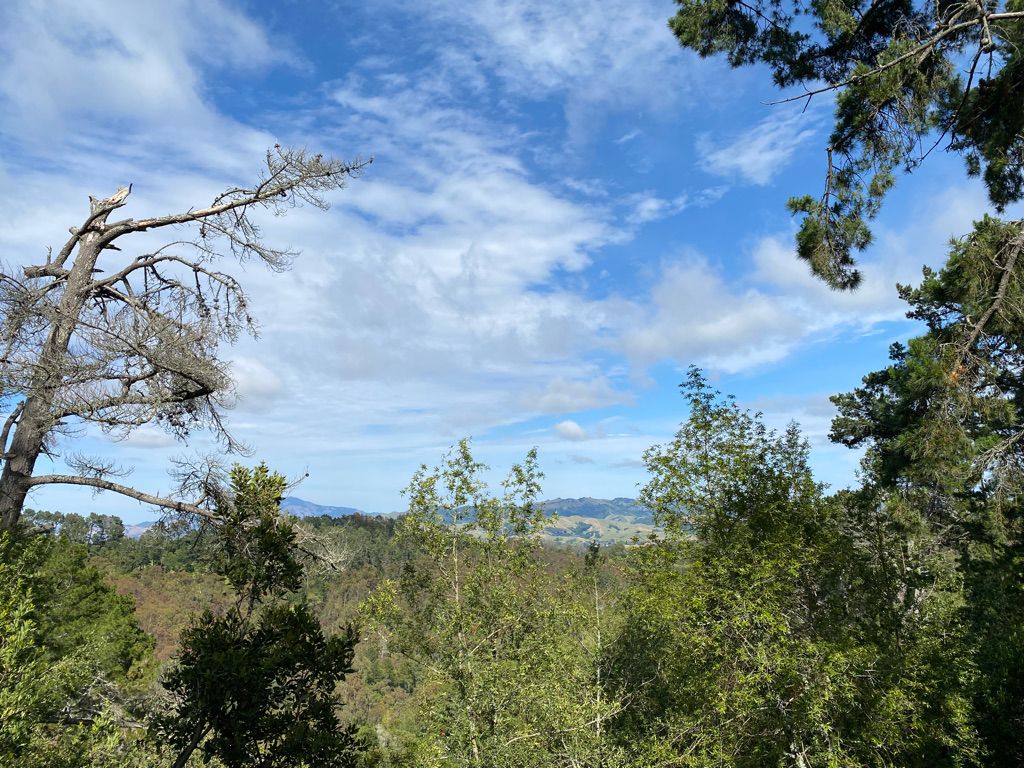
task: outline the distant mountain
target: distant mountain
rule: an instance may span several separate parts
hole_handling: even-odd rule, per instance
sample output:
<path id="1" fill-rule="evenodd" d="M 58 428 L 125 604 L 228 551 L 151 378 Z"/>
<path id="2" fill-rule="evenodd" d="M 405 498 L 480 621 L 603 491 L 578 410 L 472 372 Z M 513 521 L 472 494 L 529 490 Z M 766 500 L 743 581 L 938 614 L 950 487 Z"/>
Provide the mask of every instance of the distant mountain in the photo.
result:
<path id="1" fill-rule="evenodd" d="M 641 505 L 634 499 L 621 497 L 608 500 L 589 497 L 572 499 L 558 498 L 541 502 L 541 506 L 547 514 L 556 513 L 561 517 L 568 516 L 592 518 L 602 520 L 619 517 L 633 522 L 653 525 L 653 515 L 651 510 Z"/>
<path id="2" fill-rule="evenodd" d="M 629 498 L 601 499 L 586 497 L 571 499 L 560 498 L 538 502 L 546 517 L 553 518 L 544 528 L 543 537 L 549 541 L 565 545 L 584 545 L 594 541 L 609 543 L 629 543 L 635 538 L 644 538 L 654 531 L 653 515 L 650 509 Z M 472 509 L 462 515 L 463 520 L 473 519 Z"/>
<path id="3" fill-rule="evenodd" d="M 557 498 L 540 502 L 540 506 L 547 516 L 556 518 L 544 529 L 544 539 L 562 544 L 584 544 L 593 541 L 629 543 L 634 537 L 644 538 L 654 530 L 652 511 L 633 499 L 627 498 L 603 499 L 584 497 L 572 499 Z M 281 504 L 281 510 L 297 517 L 343 517 L 355 514 L 371 514 L 353 507 L 321 505 L 296 497 L 286 497 Z M 126 526 L 126 536 L 137 538 L 155 523 L 146 522 Z"/>
<path id="4" fill-rule="evenodd" d="M 319 516 L 338 517 L 343 517 L 355 514 L 370 514 L 356 508 L 349 507 L 320 505 L 295 497 L 285 497 L 281 504 L 281 510 L 297 517 L 315 517 Z"/>
<path id="5" fill-rule="evenodd" d="M 632 499 L 619 497 L 611 500 L 585 497 L 576 499 L 556 499 L 544 501 L 540 504 L 547 515 L 558 515 L 544 530 L 544 537 L 553 542 L 572 545 L 587 544 L 593 541 L 627 543 L 636 538 L 644 538 L 654 531 L 652 511 Z"/>
<path id="6" fill-rule="evenodd" d="M 135 524 L 125 524 L 125 537 L 133 539 L 137 539 L 141 537 L 145 531 L 157 524 L 152 521 L 145 521 Z"/>

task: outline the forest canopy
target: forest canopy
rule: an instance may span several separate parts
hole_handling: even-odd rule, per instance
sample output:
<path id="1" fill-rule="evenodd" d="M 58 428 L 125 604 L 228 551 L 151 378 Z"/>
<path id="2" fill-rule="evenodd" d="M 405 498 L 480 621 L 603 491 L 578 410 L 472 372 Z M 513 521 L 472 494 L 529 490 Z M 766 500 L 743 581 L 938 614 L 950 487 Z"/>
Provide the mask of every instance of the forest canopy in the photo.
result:
<path id="1" fill-rule="evenodd" d="M 830 487 L 816 470 L 812 430 L 778 422 L 714 383 L 741 356 L 771 367 L 793 344 L 784 330 L 805 319 L 819 349 L 834 342 L 816 287 L 792 276 L 752 288 L 775 263 L 763 255 L 747 284 L 721 288 L 708 259 L 668 262 L 645 307 L 619 293 L 656 269 L 633 258 L 596 260 L 598 247 L 642 247 L 638 229 L 726 192 L 615 195 L 613 185 L 564 176 L 586 205 L 528 187 L 533 167 L 508 148 L 537 134 L 509 129 L 476 142 L 444 76 L 486 65 L 488 52 L 449 52 L 431 85 L 412 92 L 378 55 L 348 81 L 320 85 L 361 122 L 383 132 L 399 107 L 416 133 L 436 137 L 445 154 L 416 157 L 416 193 L 385 176 L 321 231 L 294 208 L 322 209 L 369 164 L 273 143 L 258 174 L 175 212 L 122 217 L 135 186 L 89 201 L 61 244 L 15 267 L 0 262 L 0 724 L 0 766 L 227 768 L 819 768 L 1022 766 L 1024 748 L 1024 222 L 1011 216 L 1024 194 L 1024 5 L 1019 1 L 928 3 L 907 0 L 676 0 L 677 12 L 658 33 L 700 56 L 771 73 L 775 102 L 832 101 L 834 121 L 823 155 L 824 191 L 791 197 L 796 253 L 828 287 L 853 291 L 862 283 L 858 264 L 899 173 L 914 173 L 941 148 L 983 183 L 987 209 L 912 281 L 895 287 L 911 325 L 859 325 L 857 333 L 895 339 L 853 390 L 831 394 L 829 441 L 858 452 L 859 472 L 845 487 Z M 601 537 L 611 526 L 575 526 L 559 540 L 544 478 L 597 463 L 593 454 L 528 449 L 499 477 L 480 459 L 496 445 L 464 438 L 411 473 L 401 514 L 294 516 L 284 502 L 296 483 L 236 439 L 227 417 L 246 375 L 258 383 L 246 426 L 286 443 L 297 411 L 313 411 L 322 434 L 274 451 L 296 465 L 343 439 L 368 455 L 392 426 L 364 421 L 347 436 L 328 434 L 335 403 L 311 382 L 316 365 L 342 381 L 348 414 L 393 396 L 403 432 L 403 458 L 422 452 L 424 424 L 441 420 L 417 407 L 437 369 L 451 368 L 460 385 L 446 434 L 481 417 L 469 371 L 495 387 L 538 358 L 545 388 L 519 392 L 520 418 L 489 414 L 490 423 L 555 434 L 573 451 L 620 428 L 613 408 L 633 401 L 622 381 L 662 366 L 682 378 L 664 439 L 627 459 L 642 472 L 637 498 L 606 504 L 606 518 L 631 508 L 650 516 L 625 542 Z M 283 322 L 288 344 L 310 341 L 303 363 L 287 376 L 230 349 L 257 332 L 246 267 L 266 267 L 279 312 L 309 311 L 311 320 Z M 262 232 L 284 214 L 301 219 L 285 232 L 318 243 L 373 233 L 356 259 L 315 253 L 317 273 L 284 282 L 296 251 L 268 244 Z M 159 522 L 132 530 L 96 496 L 81 512 L 32 510 L 32 493 L 51 486 L 76 486 L 144 503 Z M 139 461 L 143 431 L 213 452 L 172 461 L 173 490 L 157 492 L 109 456 Z M 511 115 L 548 106 L 544 85 L 561 70 L 523 56 L 516 74 L 541 93 L 536 102 L 487 101 L 488 109 Z M 265 120 L 293 110 L 303 138 L 322 118 L 290 92 Z M 536 37 L 569 60 L 587 55 L 591 19 L 576 15 L 582 45 Z M 437 341 L 421 295 L 446 302 L 438 313 L 460 343 Z M 354 360 L 332 361 L 327 344 L 353 315 L 364 323 L 340 345 Z M 591 330 L 580 377 L 569 379 L 561 356 Z M 679 325 L 683 303 L 715 315 L 701 328 Z M 468 190 L 457 166 L 479 162 L 488 183 Z M 733 326 L 755 329 L 758 348 L 730 349 Z M 262 38 L 235 18 L 231 37 L 243 48 Z M 442 232 L 430 247 L 400 249 L 406 235 Z M 598 216 L 629 206 L 621 229 L 600 225 Z M 621 148 L 643 140 L 640 127 L 604 143 Z M 500 203 L 529 226 L 524 234 L 494 212 Z M 609 65 L 585 72 L 588 82 L 622 76 Z M 776 301 L 811 306 L 803 315 L 778 315 Z M 294 299 L 312 283 L 325 310 Z M 711 362 L 710 371 L 678 359 L 680 348 Z M 492 47 L 534 39 L 513 29 Z M 708 210 L 704 224 L 717 237 L 726 227 Z M 339 473 L 332 483 L 371 484 L 371 479 Z M 615 317 L 650 323 L 623 334 Z M 603 418 L 581 426 L 582 402 Z M 459 238 L 441 229 L 455 208 Z M 416 327 L 414 355 L 399 328 Z M 632 345 L 622 367 L 603 363 Z M 362 94 L 364 75 L 382 94 Z"/>

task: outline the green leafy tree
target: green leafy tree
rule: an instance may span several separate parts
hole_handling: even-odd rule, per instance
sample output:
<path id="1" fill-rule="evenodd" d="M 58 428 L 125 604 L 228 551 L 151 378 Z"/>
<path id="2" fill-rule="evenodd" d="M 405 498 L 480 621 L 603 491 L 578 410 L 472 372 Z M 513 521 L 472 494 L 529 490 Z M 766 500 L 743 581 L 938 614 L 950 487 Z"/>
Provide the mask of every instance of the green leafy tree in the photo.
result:
<path id="1" fill-rule="evenodd" d="M 349 634 L 327 636 L 308 607 L 277 604 L 266 607 L 251 619 L 237 609 L 219 617 L 206 613 L 181 636 L 182 650 L 164 685 L 181 700 L 165 723 L 165 736 L 180 751 L 174 765 L 183 766 L 199 744 L 208 759 L 215 758 L 226 766 L 354 766 L 355 750 L 351 734 L 340 726 L 336 713 L 335 687 L 350 670 L 354 637 Z"/>
<path id="2" fill-rule="evenodd" d="M 619 737 L 635 745 L 638 763 L 696 766 L 936 765 L 969 763 L 973 757 L 973 734 L 963 714 L 962 686 L 943 690 L 924 640 L 902 656 L 926 668 L 888 665 L 891 648 L 872 632 L 877 585 L 857 552 L 859 531 L 851 531 L 842 506 L 825 497 L 808 466 L 807 446 L 795 426 L 780 434 L 766 428 L 761 419 L 714 392 L 694 369 L 683 387 L 691 413 L 671 443 L 651 449 L 644 457 L 652 476 L 640 499 L 653 509 L 663 533 L 635 551 L 633 584 L 626 594 L 619 672 L 638 699 L 618 721 Z M 936 617 L 930 602 L 920 624 L 928 628 Z M 948 624 L 925 636 L 928 641 L 942 635 Z"/>
<path id="3" fill-rule="evenodd" d="M 416 553 L 403 569 L 400 579 L 385 581 L 366 604 L 367 617 L 383 633 L 390 651 L 413 659 L 422 669 L 420 736 L 412 763 L 427 766 L 610 766 L 615 756 L 606 744 L 602 725 L 617 708 L 617 702 L 603 695 L 592 657 L 581 642 L 593 625 L 580 619 L 577 607 L 559 600 L 538 556 L 545 515 L 536 502 L 541 476 L 532 450 L 523 464 L 513 467 L 498 498 L 490 495 L 480 475 L 485 468 L 473 458 L 468 442 L 463 440 L 437 469 L 420 469 L 408 487 L 409 510 L 395 535 Z"/>
<path id="4" fill-rule="evenodd" d="M 139 627 L 135 618 L 133 599 L 117 592 L 89 560 L 86 546 L 71 543 L 62 538 L 41 540 L 33 549 L 34 568 L 31 578 L 36 605 L 35 616 L 40 626 L 45 628 L 43 643 L 47 657 L 52 660 L 73 656 L 80 658 L 89 657 L 94 668 L 107 680 L 118 682 L 130 679 L 142 681 L 152 678 L 151 660 L 153 641 Z"/>
<path id="5" fill-rule="evenodd" d="M 1024 242 L 1019 224 L 987 218 L 976 224 L 972 235 L 953 244 L 946 267 L 938 273 L 927 270 L 919 288 L 900 288 L 914 318 L 924 321 L 927 331 L 906 345 L 893 345 L 891 366 L 867 376 L 861 389 L 833 398 L 840 412 L 833 424 L 832 438 L 851 447 L 867 447 L 860 505 L 874 517 L 891 544 L 883 549 L 891 590 L 913 606 L 925 595 L 944 600 L 955 613 L 965 658 L 953 666 L 972 673 L 973 720 L 989 765 L 1017 765 L 1024 761 L 1024 600 L 1024 519 L 1020 503 L 1024 449 L 1024 384 L 1020 376 L 1024 359 L 1024 270 L 1017 261 Z"/>
<path id="6" fill-rule="evenodd" d="M 46 706 L 48 690 L 51 686 L 46 660 L 35 641 L 35 624 L 32 619 L 33 606 L 29 585 L 19 567 L 20 563 L 11 556 L 9 537 L 3 533 L 0 537 L 0 610 L 0 762 L 11 765 L 29 746 L 34 728 Z"/>
<path id="7" fill-rule="evenodd" d="M 118 516 L 91 513 L 87 519 L 89 526 L 89 544 L 100 546 L 118 542 L 124 537 L 125 531 L 124 524 Z"/>
<path id="8" fill-rule="evenodd" d="M 797 240 L 798 255 L 834 288 L 855 288 L 860 278 L 852 254 L 871 243 L 868 221 L 875 216 L 899 169 L 913 170 L 940 144 L 965 157 L 968 173 L 983 176 L 992 202 L 999 210 L 1024 196 L 1024 5 L 1018 0 L 957 0 L 950 2 L 851 0 L 675 0 L 680 8 L 669 24 L 680 43 L 703 56 L 724 54 L 734 67 L 759 63 L 768 66 L 778 87 L 803 86 L 804 92 L 786 100 L 807 100 L 826 92 L 836 92 L 835 126 L 828 142 L 825 191 L 819 196 L 807 195 L 789 200 L 791 211 L 805 215 Z"/>
<path id="9" fill-rule="evenodd" d="M 220 499 L 219 551 L 214 565 L 237 592 L 237 603 L 220 617 L 207 610 L 183 633 L 179 657 L 163 684 L 175 699 L 172 708 L 156 720 L 159 737 L 176 752 L 175 768 L 185 766 L 196 750 L 230 768 L 257 766 L 355 766 L 357 751 L 351 730 L 338 722 L 336 687 L 350 671 L 356 638 L 351 628 L 337 635 L 327 635 L 309 608 L 302 602 L 291 604 L 284 597 L 300 588 L 303 570 L 294 522 L 281 516 L 279 508 L 286 486 L 285 478 L 261 465 L 252 471 L 237 465 L 231 472 L 231 494 Z"/>
<path id="10" fill-rule="evenodd" d="M 25 524 L 39 530 L 51 532 L 71 542 L 98 547 L 119 542 L 124 537 L 125 529 L 123 522 L 116 516 L 91 513 L 86 517 L 73 513 L 48 512 L 24 509 Z"/>
<path id="11" fill-rule="evenodd" d="M 6 534 L 0 537 L 0 764 L 39 768 L 81 768 L 114 764 L 128 766 L 153 765 L 157 756 L 146 741 L 138 718 L 144 713 L 139 698 L 140 678 L 151 655 L 151 643 L 135 623 L 130 601 L 116 594 L 84 560 L 84 548 L 61 539 L 36 538 L 29 541 L 12 541 Z"/>
<path id="12" fill-rule="evenodd" d="M 124 537 L 96 553 L 96 557 L 122 572 L 128 572 L 149 566 L 159 566 L 166 571 L 207 571 L 209 563 L 214 561 L 218 545 L 210 528 L 199 525 L 185 518 L 169 518 L 148 528 L 136 539 Z"/>

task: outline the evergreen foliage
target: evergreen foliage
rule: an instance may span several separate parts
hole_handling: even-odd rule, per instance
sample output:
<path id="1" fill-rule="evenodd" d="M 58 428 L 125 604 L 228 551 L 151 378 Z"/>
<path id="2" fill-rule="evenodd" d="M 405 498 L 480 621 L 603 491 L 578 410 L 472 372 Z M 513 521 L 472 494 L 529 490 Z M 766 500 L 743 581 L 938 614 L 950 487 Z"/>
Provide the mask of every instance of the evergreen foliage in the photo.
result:
<path id="1" fill-rule="evenodd" d="M 251 766 L 353 766 L 357 750 L 352 734 L 337 718 L 335 687 L 350 672 L 356 638 L 351 628 L 337 635 L 327 635 L 307 605 L 285 603 L 284 597 L 301 587 L 302 571 L 293 523 L 278 514 L 287 481 L 262 464 L 252 471 L 237 465 L 231 472 L 231 495 L 222 500 L 224 524 L 218 532 L 219 553 L 214 566 L 238 594 L 236 603 L 222 616 L 206 610 L 182 635 L 181 652 L 164 683 L 175 699 L 170 711 L 156 719 L 159 737 L 177 752 L 175 768 L 183 767 L 198 747 L 209 761 L 215 759 L 228 768 Z"/>
<path id="2" fill-rule="evenodd" d="M 149 765 L 155 754 L 142 737 L 137 718 L 144 711 L 140 693 L 148 678 L 151 643 L 136 624 L 131 601 L 117 594 L 85 559 L 84 547 L 59 539 L 15 540 L 5 533 L 0 538 L 0 765 L 18 765 L 27 768 L 55 766 Z"/>
<path id="3" fill-rule="evenodd" d="M 848 556 L 834 506 L 813 479 L 807 463 L 807 447 L 794 426 L 781 435 L 766 428 L 757 414 L 750 414 L 710 389 L 698 371 L 692 370 L 683 388 L 691 413 L 671 444 L 650 449 L 644 458 L 652 475 L 640 498 L 653 509 L 664 532 L 634 552 L 617 666 L 625 687 L 639 697 L 636 705 L 622 715 L 622 735 L 641 765 L 668 763 L 688 766 L 853 765 L 856 746 L 846 731 L 862 695 L 858 679 L 877 662 L 877 655 L 858 645 L 841 624 L 851 586 L 842 570 Z"/>
<path id="4" fill-rule="evenodd" d="M 1017 262 L 1023 241 L 1020 224 L 987 218 L 976 224 L 973 234 L 953 244 L 946 267 L 938 272 L 926 271 L 921 287 L 900 289 L 912 307 L 911 316 L 923 321 L 928 331 L 905 346 L 893 345 L 891 366 L 867 376 L 861 389 L 833 398 L 840 412 L 833 426 L 833 438 L 848 445 L 866 447 L 864 488 L 860 492 L 859 505 L 883 524 L 889 541 L 888 562 L 889 589 L 902 589 L 907 603 L 945 600 L 946 622 L 960 646 L 959 656 L 946 661 L 960 679 L 954 681 L 973 709 L 972 719 L 987 765 L 1018 765 L 1024 758 L 1024 685 L 1024 615 L 1021 598 L 1024 594 L 1024 519 L 1021 512 L 1024 388 L 1022 380 L 1022 266 Z"/>
<path id="5" fill-rule="evenodd" d="M 1019 0 L 932 2 L 908 0 L 829 0 L 825 2 L 795 0 L 676 0 L 679 9 L 668 24 L 681 44 L 704 56 L 724 54 L 733 67 L 765 63 L 779 87 L 804 86 L 805 92 L 786 100 L 809 100 L 819 93 L 835 92 L 835 122 L 827 150 L 825 192 L 791 198 L 790 210 L 805 215 L 797 238 L 798 255 L 834 288 L 855 288 L 861 279 L 852 255 L 872 242 L 868 222 L 876 215 L 899 170 L 912 171 L 940 144 L 964 157 L 969 174 L 984 178 L 991 202 L 1000 210 L 1024 196 L 1024 7 Z"/>

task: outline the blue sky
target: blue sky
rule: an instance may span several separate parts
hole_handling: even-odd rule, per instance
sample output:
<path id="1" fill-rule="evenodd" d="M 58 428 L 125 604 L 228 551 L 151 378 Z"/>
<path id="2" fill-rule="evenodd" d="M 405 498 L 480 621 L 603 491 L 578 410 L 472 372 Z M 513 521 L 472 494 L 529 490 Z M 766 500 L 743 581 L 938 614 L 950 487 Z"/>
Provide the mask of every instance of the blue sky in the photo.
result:
<path id="1" fill-rule="evenodd" d="M 233 267 L 250 292 L 261 335 L 226 348 L 241 395 L 228 423 L 255 454 L 291 477 L 310 475 L 294 493 L 316 502 L 383 512 L 402 508 L 401 490 L 419 463 L 435 464 L 447 446 L 468 434 L 496 477 L 536 444 L 546 476 L 544 496 L 632 496 L 645 478 L 639 461 L 646 446 L 667 440 L 685 415 L 677 386 L 689 364 L 704 366 L 717 385 L 780 426 L 795 418 L 807 432 L 820 479 L 840 487 L 853 481 L 858 456 L 827 441 L 831 394 L 853 388 L 863 374 L 885 365 L 888 345 L 913 333 L 893 286 L 917 280 L 922 263 L 941 264 L 947 241 L 987 210 L 983 189 L 965 178 L 960 160 L 936 153 L 915 176 L 901 178 L 876 226 L 876 244 L 863 256 L 864 286 L 855 294 L 834 294 L 811 278 L 794 255 L 787 196 L 820 191 L 831 104 L 766 106 L 777 94 L 762 69 L 735 70 L 680 50 L 665 25 L 674 5 L 664 0 L 525 0 L 242 3 L 219 0 L 15 2 L 0 7 L 0 181 L 7 215 L 0 231 L 0 258 L 11 268 L 37 259 L 85 214 L 88 195 L 107 196 L 126 182 L 135 184 L 127 216 L 163 213 L 207 202 L 221 188 L 253 179 L 272 144 L 301 145 L 348 159 L 374 157 L 368 173 L 332 198 L 329 213 L 307 208 L 264 222 L 267 241 L 303 251 L 288 274 Z M 131 482 L 148 491 L 167 490 L 170 458 L 209 448 L 202 435 L 183 446 L 148 426 L 120 442 L 86 431 L 76 447 L 135 467 Z M 129 520 L 153 518 L 153 512 L 125 499 L 50 487 L 29 502 L 45 509 L 114 511 Z"/>

